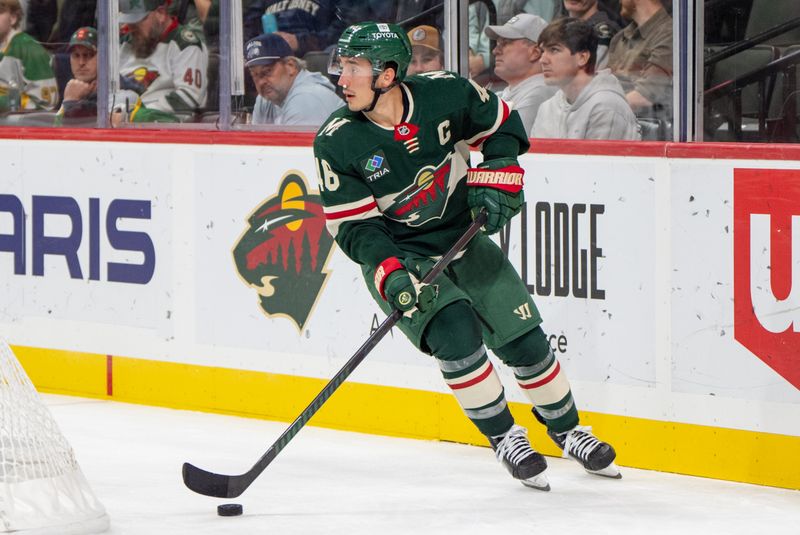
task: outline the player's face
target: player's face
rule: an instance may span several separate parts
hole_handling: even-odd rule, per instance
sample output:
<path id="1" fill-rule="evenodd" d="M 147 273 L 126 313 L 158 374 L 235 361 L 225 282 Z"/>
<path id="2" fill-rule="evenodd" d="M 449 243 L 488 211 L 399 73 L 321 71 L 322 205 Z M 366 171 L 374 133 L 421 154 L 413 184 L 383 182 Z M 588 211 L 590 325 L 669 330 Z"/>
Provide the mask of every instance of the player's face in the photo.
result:
<path id="1" fill-rule="evenodd" d="M 74 78 L 87 83 L 94 81 L 97 76 L 97 55 L 95 51 L 87 47 L 78 45 L 73 47 L 70 52 L 70 62 L 72 73 Z"/>
<path id="2" fill-rule="evenodd" d="M 269 65 L 259 65 L 250 68 L 250 73 L 260 96 L 271 101 L 276 104 L 282 104 L 291 88 L 294 78 L 291 73 L 292 67 L 283 60 L 279 60 Z"/>
<path id="3" fill-rule="evenodd" d="M 570 83 L 580 71 L 581 65 L 580 63 L 582 55 L 578 53 L 572 54 L 569 48 L 560 43 L 544 45 L 541 60 L 542 69 L 546 84 L 551 86 L 564 87 Z"/>
<path id="4" fill-rule="evenodd" d="M 374 96 L 372 88 L 372 66 L 368 59 L 355 57 L 340 57 L 341 73 L 338 84 L 343 90 L 344 97 L 348 107 L 352 111 L 360 111 L 369 107 L 372 103 Z"/>
<path id="5" fill-rule="evenodd" d="M 536 44 L 527 39 L 512 39 L 498 38 L 493 53 L 495 57 L 495 72 L 502 79 L 510 83 L 519 81 L 520 76 L 524 77 L 531 67 L 539 58 L 540 53 Z"/>
<path id="6" fill-rule="evenodd" d="M 417 45 L 412 48 L 412 59 L 407 71 L 409 75 L 441 70 L 444 68 L 442 61 L 441 54 L 437 51 L 429 47 L 421 46 Z"/>
<path id="7" fill-rule="evenodd" d="M 10 32 L 17 21 L 17 16 L 12 15 L 10 11 L 0 12 L 0 42 L 4 41 L 7 37 Z"/>

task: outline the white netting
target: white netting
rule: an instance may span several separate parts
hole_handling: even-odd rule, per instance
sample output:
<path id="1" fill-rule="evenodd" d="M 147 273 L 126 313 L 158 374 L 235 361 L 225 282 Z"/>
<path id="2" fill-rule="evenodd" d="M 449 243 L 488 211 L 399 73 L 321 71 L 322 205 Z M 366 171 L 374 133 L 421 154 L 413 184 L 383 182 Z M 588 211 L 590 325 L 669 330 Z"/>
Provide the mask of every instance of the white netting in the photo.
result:
<path id="1" fill-rule="evenodd" d="M 0 337 L 0 533 L 21 531 L 26 534 L 60 534 L 100 533 L 108 528 L 108 518 L 103 507 L 93 494 L 79 467 L 73 451 L 6 342 Z"/>

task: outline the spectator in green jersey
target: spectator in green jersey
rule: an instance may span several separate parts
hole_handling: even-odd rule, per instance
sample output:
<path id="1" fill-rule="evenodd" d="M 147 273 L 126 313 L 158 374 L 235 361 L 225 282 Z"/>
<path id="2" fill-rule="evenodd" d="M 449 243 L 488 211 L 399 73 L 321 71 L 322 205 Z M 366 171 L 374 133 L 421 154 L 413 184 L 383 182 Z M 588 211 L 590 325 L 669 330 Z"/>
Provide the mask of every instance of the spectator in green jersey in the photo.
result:
<path id="1" fill-rule="evenodd" d="M 19 30 L 23 16 L 23 11 L 19 0 L 0 0 L 0 111 L 35 110 L 53 110 L 58 100 L 58 92 L 50 55 L 34 38 Z"/>

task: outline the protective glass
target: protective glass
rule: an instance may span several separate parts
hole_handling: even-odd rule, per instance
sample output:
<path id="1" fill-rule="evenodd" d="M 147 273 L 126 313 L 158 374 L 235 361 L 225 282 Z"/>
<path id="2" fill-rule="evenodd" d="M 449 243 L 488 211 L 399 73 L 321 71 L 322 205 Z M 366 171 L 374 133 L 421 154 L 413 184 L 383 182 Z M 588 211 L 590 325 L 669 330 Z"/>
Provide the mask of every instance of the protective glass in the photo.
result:
<path id="1" fill-rule="evenodd" d="M 358 53 L 354 54 L 349 50 L 337 49 L 331 54 L 327 68 L 327 74 L 334 76 L 341 76 L 343 75 L 351 77 L 360 76 L 370 76 L 381 73 L 385 66 L 383 61 L 379 60 L 372 61 L 364 54 Z"/>

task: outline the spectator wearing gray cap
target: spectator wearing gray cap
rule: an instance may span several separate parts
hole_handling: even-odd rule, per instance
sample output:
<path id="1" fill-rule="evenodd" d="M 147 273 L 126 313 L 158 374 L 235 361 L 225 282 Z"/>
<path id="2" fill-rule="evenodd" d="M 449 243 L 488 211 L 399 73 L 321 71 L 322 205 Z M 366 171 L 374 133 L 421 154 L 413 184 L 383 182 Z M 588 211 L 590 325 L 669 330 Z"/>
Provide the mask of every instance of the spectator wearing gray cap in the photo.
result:
<path id="1" fill-rule="evenodd" d="M 471 77 L 475 77 L 489 67 L 490 53 L 489 40 L 484 32 L 485 28 L 489 25 L 489 10 L 484 2 L 470 2 L 468 13 L 469 43 L 469 68 Z M 495 24 L 503 25 L 511 18 L 521 13 L 525 13 L 539 16 L 549 22 L 557 13 L 560 0 L 492 0 L 496 14 Z"/>
<path id="2" fill-rule="evenodd" d="M 335 88 L 329 80 L 319 73 L 306 71 L 304 62 L 294 56 L 291 48 L 281 35 L 273 33 L 261 35 L 248 41 L 245 50 L 245 65 L 248 69 L 259 94 L 255 102 L 252 120 L 252 124 L 296 125 L 301 126 L 319 126 L 337 109 L 345 104 L 335 92 Z"/>
<path id="3" fill-rule="evenodd" d="M 487 26 L 484 33 L 490 38 L 496 40 L 496 45 L 493 51 L 495 58 L 495 74 L 509 85 L 500 93 L 500 97 L 511 104 L 518 112 L 526 131 L 530 135 L 539 107 L 556 93 L 556 88 L 546 85 L 540 61 L 541 52 L 537 44 L 540 34 L 547 25 L 545 20 L 535 15 L 522 13 L 513 17 L 501 26 Z"/>

